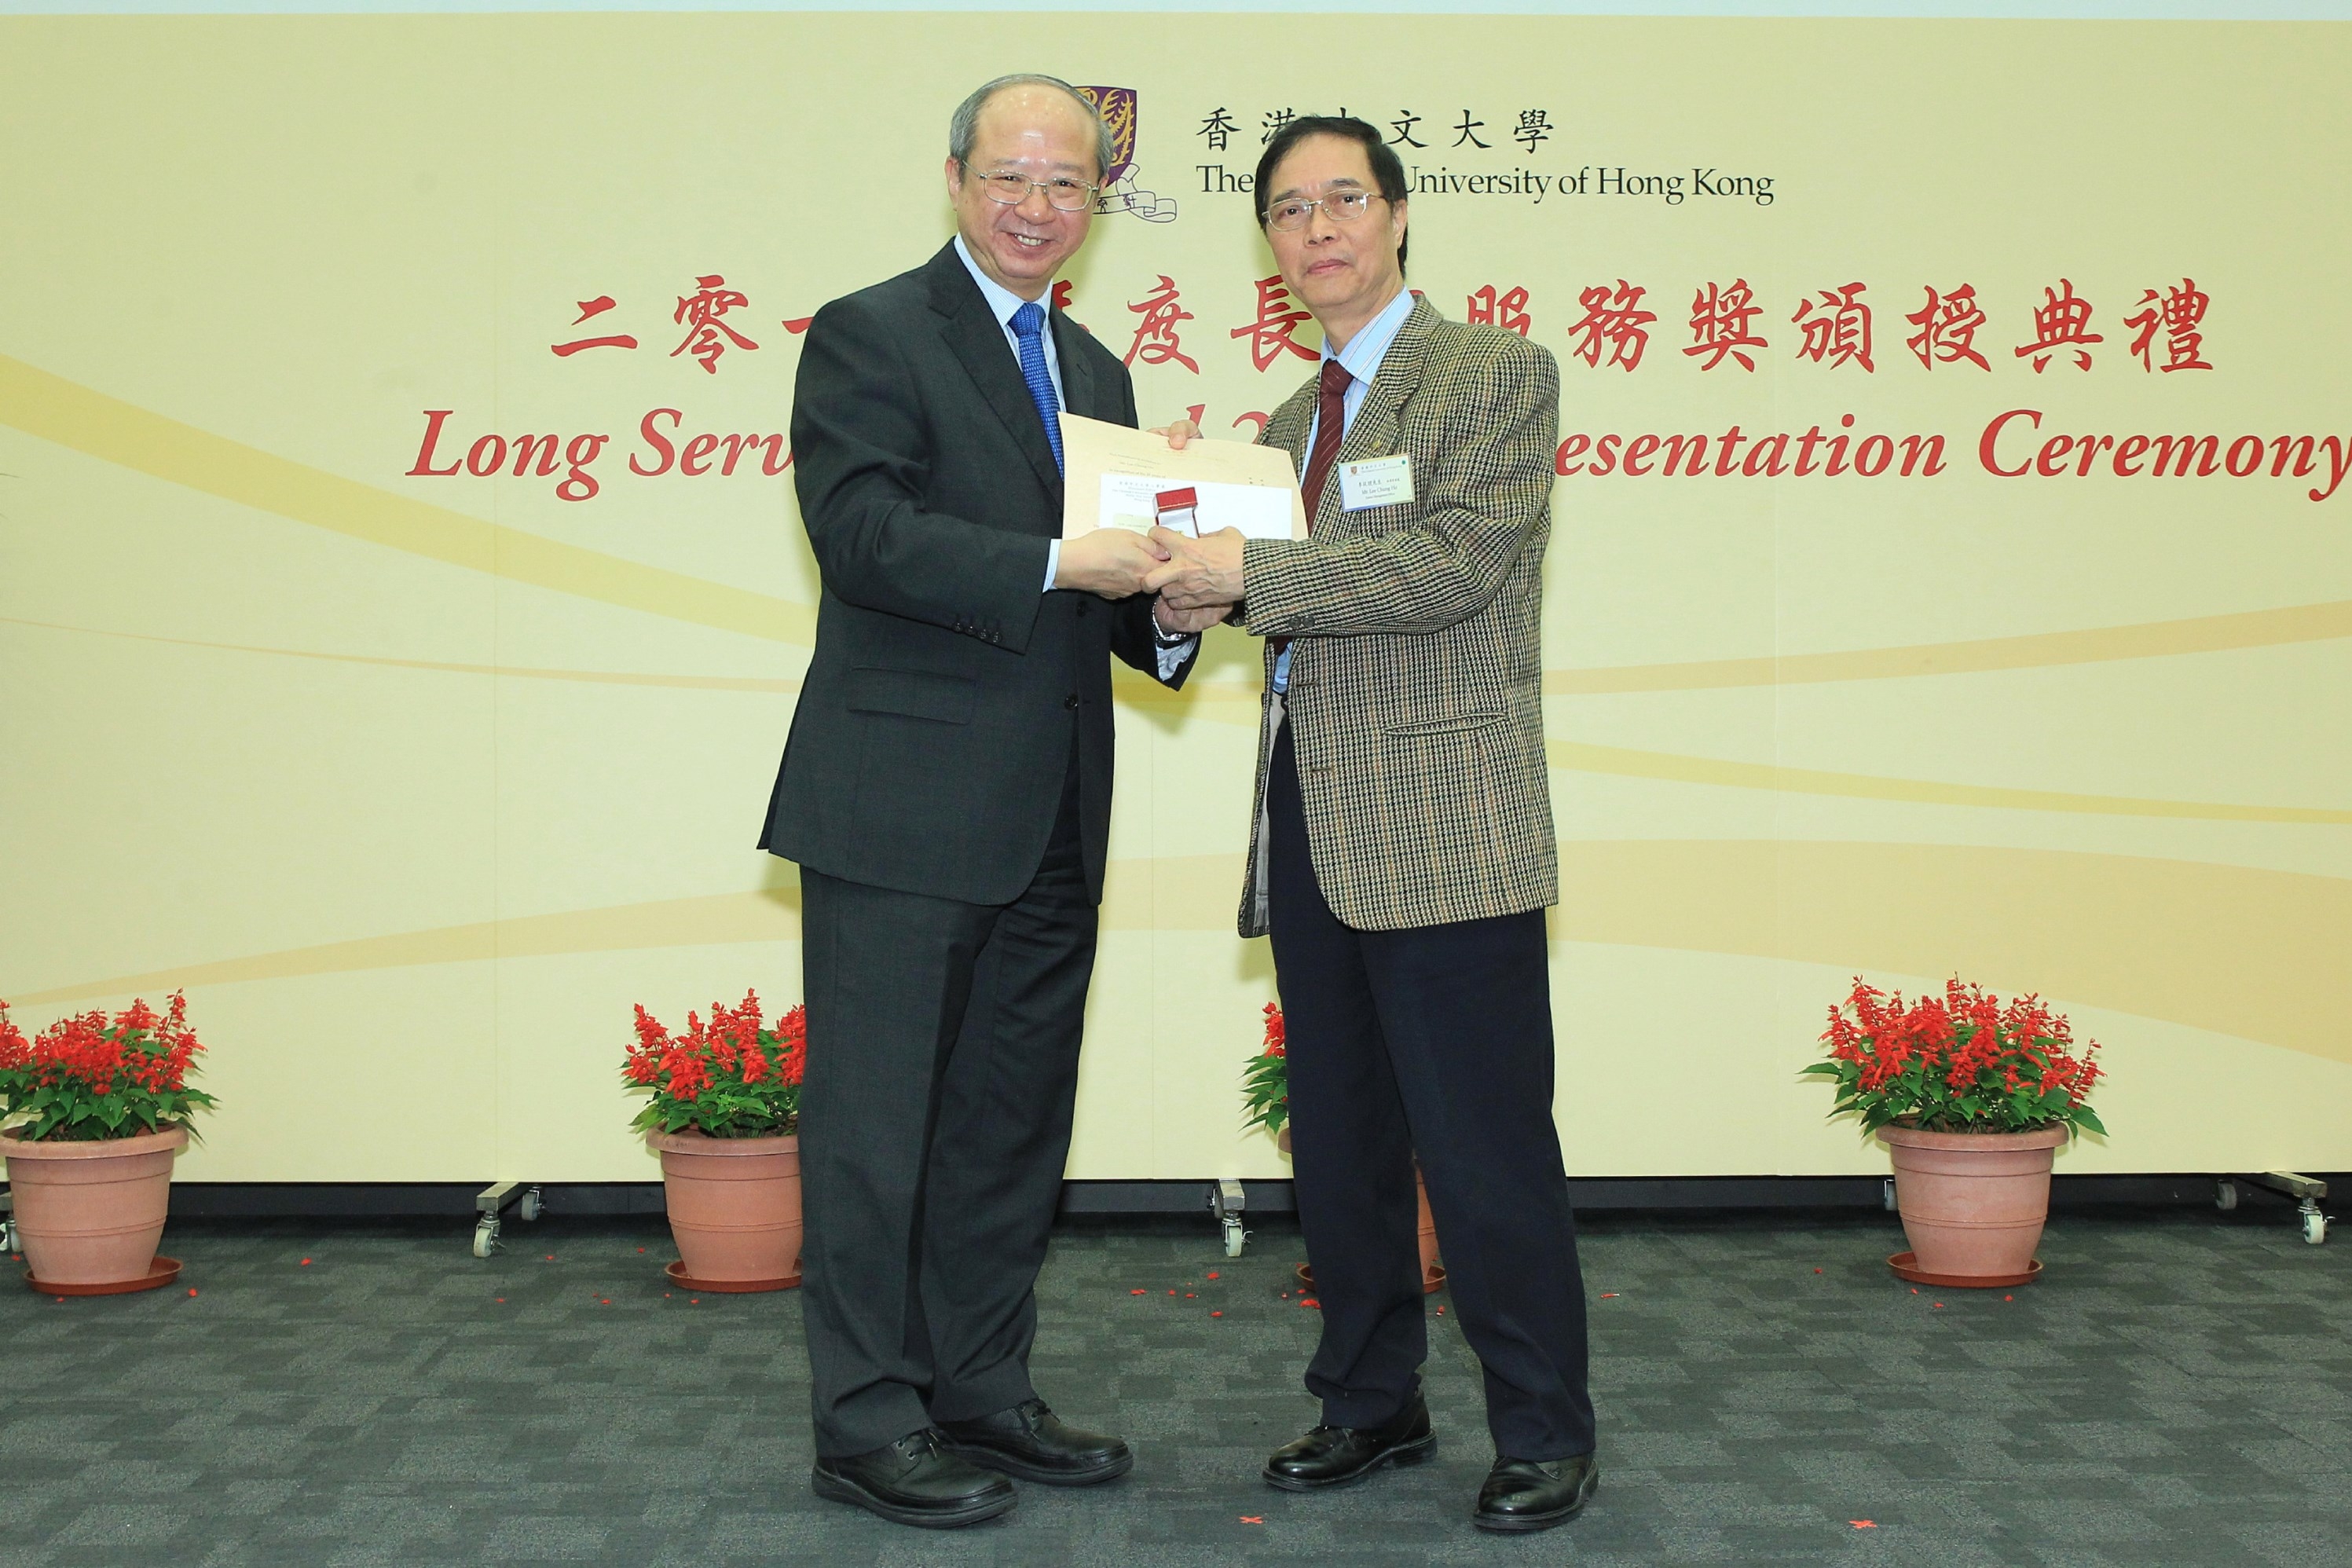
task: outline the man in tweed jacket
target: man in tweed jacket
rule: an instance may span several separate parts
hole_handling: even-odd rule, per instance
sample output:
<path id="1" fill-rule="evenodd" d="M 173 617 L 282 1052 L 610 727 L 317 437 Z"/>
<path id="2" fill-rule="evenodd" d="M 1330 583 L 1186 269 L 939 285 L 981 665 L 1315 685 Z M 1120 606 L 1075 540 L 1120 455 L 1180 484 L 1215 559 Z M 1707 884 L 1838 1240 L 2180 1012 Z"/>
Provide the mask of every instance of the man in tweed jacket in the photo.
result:
<path id="1" fill-rule="evenodd" d="M 1464 1333 L 1483 1362 L 1495 1460 L 1473 1516 L 1486 1530 L 1536 1531 L 1572 1517 L 1596 1484 L 1582 1288 L 1556 1124 L 1544 909 L 1558 898 L 1540 706 L 1539 616 L 1558 420 L 1558 367 L 1549 352 L 1507 331 L 1449 321 L 1403 287 L 1406 186 L 1395 156 L 1360 120 L 1296 120 L 1268 144 L 1255 186 L 1265 236 L 1292 293 L 1315 312 L 1327 335 L 1321 372 L 1274 414 L 1260 438 L 1298 460 L 1313 531 L 1306 541 L 1156 536 L 1176 554 L 1146 582 L 1191 626 L 1228 616 L 1266 641 L 1267 688 L 1241 932 L 1271 935 L 1285 1012 L 1297 1203 L 1321 1304 L 1321 1342 L 1306 1378 L 1323 1405 L 1321 1425 L 1271 1457 L 1265 1479 L 1291 1490 L 1341 1484 L 1434 1451 L 1417 1371 L 1427 1351 L 1416 1234 L 1415 1157 L 1425 1180 Z"/>

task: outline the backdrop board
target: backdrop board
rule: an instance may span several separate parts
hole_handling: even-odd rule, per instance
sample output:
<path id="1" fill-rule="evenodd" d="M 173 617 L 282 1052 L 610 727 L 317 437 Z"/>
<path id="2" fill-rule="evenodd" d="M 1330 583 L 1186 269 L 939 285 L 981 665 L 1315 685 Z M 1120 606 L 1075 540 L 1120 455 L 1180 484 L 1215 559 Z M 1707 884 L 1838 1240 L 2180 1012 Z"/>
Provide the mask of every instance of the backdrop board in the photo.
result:
<path id="1" fill-rule="evenodd" d="M 799 994 L 794 875 L 751 847 L 811 640 L 817 582 L 793 503 L 786 422 L 801 332 L 824 300 L 919 263 L 951 232 L 940 173 L 949 110 L 981 79 L 1042 68 L 1097 90 L 1119 128 L 1122 166 L 1062 294 L 1074 316 L 1133 365 L 1142 410 L 1243 437 L 1312 370 L 1313 328 L 1281 291 L 1254 225 L 1249 177 L 1269 127 L 1294 112 L 1356 110 L 1392 138 L 1412 181 L 1411 281 L 1444 311 L 1524 331 L 1559 356 L 1565 384 L 1544 664 L 1565 899 L 1552 921 L 1562 1129 L 1576 1174 L 1845 1173 L 1884 1168 L 1798 1072 L 1851 975 L 1914 990 L 1955 973 L 2051 997 L 2106 1046 L 2108 1142 L 2067 1153 L 2063 1172 L 2352 1165 L 2352 1047 L 2335 1015 L 2352 927 L 2351 296 L 2343 286 L 2352 37 L 2341 25 L 1412 17 L 619 15 L 0 19 L 0 989 L 22 1021 L 185 986 L 223 1103 L 184 1179 L 651 1181 L 615 1070 L 635 1001 L 674 1021 L 716 996 Z M 1233 933 L 1259 683 L 1255 642 L 1221 629 L 1181 695 L 1121 677 L 1119 796 L 1072 1175 L 1119 1179 L 1284 1174 L 1271 1142 L 1239 1129 L 1236 1077 L 1274 989 L 1266 948 Z"/>

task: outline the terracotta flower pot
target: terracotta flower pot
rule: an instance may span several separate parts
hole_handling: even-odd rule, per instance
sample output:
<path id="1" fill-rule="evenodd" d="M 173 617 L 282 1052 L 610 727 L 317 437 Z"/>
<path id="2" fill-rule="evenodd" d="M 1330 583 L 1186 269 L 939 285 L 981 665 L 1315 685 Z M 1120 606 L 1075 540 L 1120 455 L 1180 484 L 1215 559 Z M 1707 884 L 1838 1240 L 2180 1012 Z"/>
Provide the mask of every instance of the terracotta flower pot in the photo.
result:
<path id="1" fill-rule="evenodd" d="M 1424 1293 L 1433 1293 L 1443 1287 L 1447 1273 L 1440 1261 L 1436 1230 L 1424 1183 L 1416 1164 L 1416 1191 L 1418 1209 L 1418 1245 Z M 1286 1154 L 1292 1152 L 1290 1129 L 1286 1124 L 1276 1135 L 1277 1147 Z M 1303 1286 L 1310 1289 L 1314 1288 L 1311 1266 L 1300 1263 L 1297 1268 L 1297 1275 Z"/>
<path id="2" fill-rule="evenodd" d="M 714 1138 L 688 1130 L 676 1133 L 648 1132 L 647 1145 L 660 1154 L 668 1218 L 680 1253 L 681 1272 L 688 1279 L 718 1283 L 798 1283 L 803 1224 L 797 1137 Z"/>
<path id="3" fill-rule="evenodd" d="M 1424 1293 L 1433 1292 L 1442 1287 L 1447 1274 L 1439 1258 L 1437 1233 L 1424 1183 L 1416 1166 L 1416 1188 L 1418 1206 L 1418 1231 L 1419 1255 Z"/>
<path id="4" fill-rule="evenodd" d="M 35 1279 L 48 1285 L 97 1286 L 138 1281 L 150 1273 L 166 1222 L 173 1156 L 189 1142 L 186 1129 L 175 1127 L 157 1132 L 100 1141 L 25 1141 L 0 1135 L 0 1160 L 5 1160 L 22 1248 Z"/>
<path id="5" fill-rule="evenodd" d="M 1955 1279 L 2013 1279 L 2028 1274 L 2046 1221 L 2054 1151 L 2070 1135 L 2063 1126 L 2021 1133 L 1944 1133 L 1891 1125 L 1880 1128 L 1875 1136 L 1889 1148 L 1901 1216 L 1919 1272 Z"/>

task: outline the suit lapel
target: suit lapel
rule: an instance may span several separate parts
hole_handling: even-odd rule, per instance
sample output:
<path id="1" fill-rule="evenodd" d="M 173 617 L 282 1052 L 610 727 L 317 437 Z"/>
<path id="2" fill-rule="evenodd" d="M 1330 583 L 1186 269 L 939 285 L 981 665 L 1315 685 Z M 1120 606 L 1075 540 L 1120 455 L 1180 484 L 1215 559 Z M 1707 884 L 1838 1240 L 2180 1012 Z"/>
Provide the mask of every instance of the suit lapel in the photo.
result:
<path id="1" fill-rule="evenodd" d="M 942 337 L 971 379 L 982 398 L 1002 422 L 1024 457 L 1058 502 L 1062 482 L 1036 407 L 1003 329 L 950 244 L 930 264 L 931 308 L 940 318 Z"/>
<path id="2" fill-rule="evenodd" d="M 1425 298 L 1419 298 L 1390 346 L 1343 438 L 1334 465 L 1397 453 L 1402 447 L 1401 409 L 1419 388 L 1427 355 L 1430 329 L 1440 317 Z M 1316 524 L 1317 531 L 1342 518 L 1343 487 L 1337 473 L 1326 487 Z"/>
<path id="3" fill-rule="evenodd" d="M 1096 413 L 1096 378 L 1081 341 L 1088 334 L 1057 308 L 1050 313 L 1065 407 L 1072 413 L 1089 417 L 1116 417 L 1117 410 L 1108 416 Z"/>
<path id="4" fill-rule="evenodd" d="M 1418 300 L 1388 350 L 1343 440 L 1339 460 L 1347 461 L 1389 455 L 1398 450 L 1401 435 L 1400 410 L 1420 386 L 1428 349 L 1430 330 L 1439 317 L 1424 299 Z"/>
<path id="5" fill-rule="evenodd" d="M 1421 384 L 1431 328 L 1441 317 L 1424 298 L 1420 298 L 1399 330 L 1344 436 L 1335 464 L 1392 454 L 1401 448 L 1401 409 Z M 1304 468 L 1320 381 L 1318 374 L 1285 402 L 1269 419 L 1261 444 L 1283 447 L 1291 455 L 1295 472 Z M 1326 486 L 1311 527 L 1318 534 L 1342 515 L 1342 487 L 1336 476 Z"/>
<path id="6" fill-rule="evenodd" d="M 1282 447 L 1290 454 L 1295 473 L 1302 467 L 1306 453 L 1318 385 L 1317 378 L 1311 378 L 1279 406 L 1269 418 L 1259 439 L 1259 444 Z"/>

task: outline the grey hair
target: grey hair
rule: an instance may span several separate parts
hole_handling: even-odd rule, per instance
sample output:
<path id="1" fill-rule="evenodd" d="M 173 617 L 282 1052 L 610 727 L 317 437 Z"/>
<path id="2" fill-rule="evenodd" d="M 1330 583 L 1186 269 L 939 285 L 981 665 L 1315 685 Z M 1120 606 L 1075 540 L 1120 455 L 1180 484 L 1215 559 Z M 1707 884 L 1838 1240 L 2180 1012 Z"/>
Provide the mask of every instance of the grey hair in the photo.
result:
<path id="1" fill-rule="evenodd" d="M 1068 94 L 1086 112 L 1096 127 L 1096 150 L 1098 179 L 1108 173 L 1116 157 L 1112 133 L 1094 103 L 1069 83 L 1053 76 L 1036 73 L 1018 73 L 998 77 L 976 89 L 954 110 L 950 122 L 949 153 L 961 169 L 968 167 L 980 112 L 997 92 L 1022 86 L 1045 86 Z"/>

